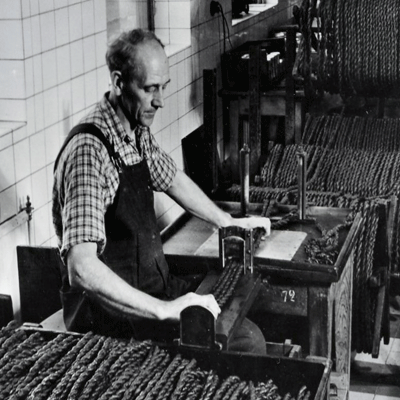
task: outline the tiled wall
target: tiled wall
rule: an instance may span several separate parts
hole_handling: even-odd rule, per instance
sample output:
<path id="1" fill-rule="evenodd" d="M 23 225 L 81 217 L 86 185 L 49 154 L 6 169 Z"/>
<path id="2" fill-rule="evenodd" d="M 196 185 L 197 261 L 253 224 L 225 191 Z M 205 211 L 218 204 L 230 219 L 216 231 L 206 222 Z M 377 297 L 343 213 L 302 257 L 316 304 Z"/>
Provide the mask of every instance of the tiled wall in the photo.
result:
<path id="1" fill-rule="evenodd" d="M 27 243 L 27 235 L 23 233 L 1 236 L 1 224 L 19 212 L 26 202 L 26 196 L 30 196 L 34 209 L 32 225 L 32 245 L 56 245 L 51 219 L 51 192 L 53 163 L 63 139 L 70 129 L 107 90 L 108 76 L 104 58 L 107 41 L 121 30 L 147 26 L 147 1 L 119 0 L 1 0 L 0 15 L 0 266 L 0 293 L 13 293 L 14 309 L 18 311 L 15 246 Z M 152 130 L 162 147 L 172 155 L 180 167 L 183 167 L 181 139 L 203 124 L 203 103 L 202 70 L 217 68 L 219 74 L 220 55 L 223 50 L 222 37 L 222 23 L 219 16 L 210 17 L 209 0 L 156 0 L 155 20 L 158 33 L 168 46 L 171 78 L 165 108 L 158 112 Z M 279 0 L 279 4 L 263 14 L 230 28 L 232 46 L 236 46 L 246 41 L 266 37 L 269 28 L 287 19 L 290 15 L 289 0 Z M 156 194 L 156 209 L 161 228 L 175 220 L 183 210 L 163 194 Z M 227 20 L 231 25 L 231 0 L 220 0 Z M 219 104 L 219 131 L 222 131 L 221 108 Z"/>

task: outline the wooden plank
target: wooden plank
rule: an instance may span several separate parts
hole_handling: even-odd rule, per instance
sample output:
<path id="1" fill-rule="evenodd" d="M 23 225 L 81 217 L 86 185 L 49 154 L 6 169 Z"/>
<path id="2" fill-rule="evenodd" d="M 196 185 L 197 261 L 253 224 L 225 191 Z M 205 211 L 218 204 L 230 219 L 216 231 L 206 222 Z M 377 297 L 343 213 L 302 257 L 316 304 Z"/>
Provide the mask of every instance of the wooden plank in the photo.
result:
<path id="1" fill-rule="evenodd" d="M 0 328 L 4 327 L 5 326 L 11 321 L 14 319 L 13 309 L 12 304 L 12 299 L 10 295 L 0 294 Z"/>
<path id="2" fill-rule="evenodd" d="M 331 359 L 332 339 L 332 318 L 333 300 L 330 288 L 314 286 L 309 286 L 308 291 L 308 318 L 309 336 L 310 356 L 319 356 Z"/>
<path id="3" fill-rule="evenodd" d="M 21 314 L 22 322 L 30 322 L 39 323 L 52 314 L 61 308 L 60 291 L 61 284 L 60 267 L 62 264 L 57 248 L 49 247 L 21 246 L 17 246 L 17 252 L 19 280 L 21 304 Z"/>
<path id="4" fill-rule="evenodd" d="M 350 387 L 351 344 L 352 328 L 352 304 L 353 282 L 353 274 L 354 258 L 352 252 L 352 257 L 350 257 L 344 269 L 339 282 L 335 285 L 334 304 L 334 315 L 333 328 L 334 336 L 333 340 L 334 350 L 334 372 L 343 378 L 336 383 L 337 388 L 349 391 Z"/>
<path id="5" fill-rule="evenodd" d="M 259 246 L 254 253 L 258 258 L 265 258 L 287 260 L 291 260 L 303 242 L 307 235 L 305 232 L 291 231 L 281 231 L 273 230 L 270 235 L 264 240 L 260 242 Z M 218 257 L 219 255 L 218 231 L 215 231 L 195 252 L 195 256 L 213 256 Z"/>

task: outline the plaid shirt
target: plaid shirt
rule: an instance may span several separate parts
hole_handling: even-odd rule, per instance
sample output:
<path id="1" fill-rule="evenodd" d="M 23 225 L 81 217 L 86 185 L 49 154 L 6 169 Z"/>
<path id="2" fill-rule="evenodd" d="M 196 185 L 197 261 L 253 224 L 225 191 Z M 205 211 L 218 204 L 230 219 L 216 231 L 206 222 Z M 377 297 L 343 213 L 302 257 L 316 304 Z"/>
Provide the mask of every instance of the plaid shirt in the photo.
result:
<path id="1" fill-rule="evenodd" d="M 85 242 L 96 242 L 98 254 L 102 253 L 106 244 L 105 225 L 105 214 L 108 207 L 112 204 L 119 185 L 119 174 L 106 149 L 99 139 L 89 133 L 82 133 L 75 136 L 68 144 L 61 156 L 54 176 L 53 195 L 53 222 L 58 239 L 62 257 L 65 263 L 67 253 L 72 246 Z M 154 191 L 164 191 L 169 188 L 176 174 L 176 165 L 169 155 L 161 149 L 147 127 L 137 127 L 137 134 L 140 144 L 141 154 L 139 154 L 135 141 L 127 135 L 118 117 L 108 100 L 108 93 L 103 98 L 89 115 L 83 119 L 80 123 L 92 123 L 99 127 L 106 138 L 120 155 L 126 165 L 133 165 L 140 162 L 143 158 L 147 161 Z"/>

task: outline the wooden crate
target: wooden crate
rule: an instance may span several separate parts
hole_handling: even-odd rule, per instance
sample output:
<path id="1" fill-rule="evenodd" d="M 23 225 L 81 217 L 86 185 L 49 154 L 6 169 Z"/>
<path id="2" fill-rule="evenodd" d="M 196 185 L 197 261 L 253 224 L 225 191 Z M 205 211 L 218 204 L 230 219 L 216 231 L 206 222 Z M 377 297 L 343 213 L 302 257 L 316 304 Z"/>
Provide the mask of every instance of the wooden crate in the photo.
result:
<path id="1" fill-rule="evenodd" d="M 291 260 L 272 259 L 255 257 L 254 262 L 257 272 L 261 274 L 266 294 L 263 299 L 256 298 L 261 317 L 255 321 L 265 333 L 271 328 L 270 320 L 263 325 L 263 315 L 274 315 L 292 319 L 300 318 L 303 322 L 303 326 L 294 326 L 297 330 L 304 329 L 306 333 L 306 342 L 302 352 L 306 356 L 321 357 L 333 360 L 334 365 L 331 379 L 338 389 L 348 393 L 350 386 L 350 373 L 353 271 L 353 250 L 361 222 L 361 217 L 357 216 L 352 225 L 340 233 L 340 247 L 338 256 L 334 266 L 307 263 L 303 244 Z M 199 255 L 198 249 L 205 243 L 216 229 L 197 218 L 190 218 L 176 227 L 173 233 L 164 232 L 164 250 L 170 267 L 177 272 L 193 268 L 198 271 L 204 271 L 218 265 L 218 256 L 211 254 L 209 256 Z M 344 222 L 350 210 L 345 209 L 321 207 L 310 207 L 308 214 L 316 219 L 320 225 L 326 229 L 330 229 Z M 290 229 L 307 232 L 307 239 L 320 236 L 320 231 L 308 223 L 293 225 Z M 240 203 L 219 203 L 220 207 L 225 207 L 227 211 L 234 213 L 240 211 Z M 260 215 L 263 205 L 253 205 L 250 214 Z"/>

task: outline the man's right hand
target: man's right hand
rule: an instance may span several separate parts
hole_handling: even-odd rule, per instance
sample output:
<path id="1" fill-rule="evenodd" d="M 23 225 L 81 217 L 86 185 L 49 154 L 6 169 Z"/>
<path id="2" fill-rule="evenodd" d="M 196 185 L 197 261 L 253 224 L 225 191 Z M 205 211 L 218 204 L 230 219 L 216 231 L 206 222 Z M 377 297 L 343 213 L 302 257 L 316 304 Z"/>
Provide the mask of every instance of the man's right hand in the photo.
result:
<path id="1" fill-rule="evenodd" d="M 214 297 L 212 294 L 204 295 L 199 295 L 191 292 L 176 299 L 166 303 L 165 314 L 164 320 L 179 321 L 180 319 L 180 315 L 181 311 L 190 306 L 195 306 L 193 305 L 201 306 L 209 310 L 213 315 L 215 319 L 217 318 L 221 311 L 221 310 Z"/>

